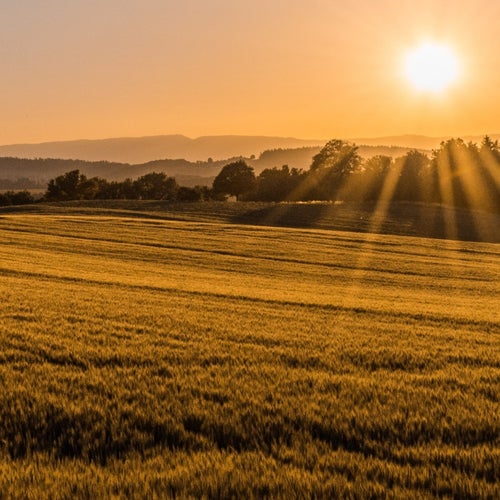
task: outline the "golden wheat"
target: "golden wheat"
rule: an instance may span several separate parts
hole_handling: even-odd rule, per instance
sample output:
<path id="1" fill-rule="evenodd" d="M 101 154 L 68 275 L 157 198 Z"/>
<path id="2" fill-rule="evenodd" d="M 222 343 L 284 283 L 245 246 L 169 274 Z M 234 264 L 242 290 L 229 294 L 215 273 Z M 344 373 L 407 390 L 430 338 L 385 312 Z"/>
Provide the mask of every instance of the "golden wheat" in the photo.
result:
<path id="1" fill-rule="evenodd" d="M 500 252 L 498 245 L 326 231 L 241 226 L 210 222 L 186 222 L 111 216 L 49 214 L 0 217 L 0 456 L 0 496 L 23 498 L 208 496 L 213 497 L 377 497 L 412 498 L 437 496 L 494 498 L 500 492 L 500 333 L 497 301 L 500 288 Z"/>

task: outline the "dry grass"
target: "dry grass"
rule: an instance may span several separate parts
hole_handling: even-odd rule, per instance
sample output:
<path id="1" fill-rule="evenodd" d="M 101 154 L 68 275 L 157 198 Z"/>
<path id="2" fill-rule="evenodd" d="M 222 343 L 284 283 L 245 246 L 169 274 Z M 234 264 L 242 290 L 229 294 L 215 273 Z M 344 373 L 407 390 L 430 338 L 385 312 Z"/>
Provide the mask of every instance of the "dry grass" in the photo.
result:
<path id="1" fill-rule="evenodd" d="M 97 200 L 83 201 L 76 201 L 7 207 L 0 208 L 0 213 L 22 213 L 82 215 L 109 215 L 186 221 L 246 224 L 285 227 L 293 227 L 369 233 L 374 232 L 384 234 L 483 242 L 500 243 L 500 214 L 434 204 L 403 202 L 394 202 L 389 204 L 372 202 L 361 203 L 301 202 L 282 203 L 262 202 L 240 202 L 236 203 L 220 202 L 174 203 L 166 201 L 140 200 Z"/>
<path id="2" fill-rule="evenodd" d="M 166 221 L 155 219 L 46 214 L 0 216 L 0 384 L 0 496 L 24 498 L 209 496 L 214 497 L 373 497 L 420 498 L 436 496 L 495 498 L 500 494 L 500 336 L 498 302 L 500 267 L 499 245 L 325 231 L 229 225 L 220 223 Z"/>

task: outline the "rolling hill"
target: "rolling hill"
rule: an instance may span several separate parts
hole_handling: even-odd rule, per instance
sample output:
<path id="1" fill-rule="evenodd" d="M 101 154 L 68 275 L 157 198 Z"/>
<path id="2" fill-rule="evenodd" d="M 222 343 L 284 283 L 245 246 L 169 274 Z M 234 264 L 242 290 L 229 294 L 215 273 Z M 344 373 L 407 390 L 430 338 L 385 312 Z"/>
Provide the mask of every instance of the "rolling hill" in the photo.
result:
<path id="1" fill-rule="evenodd" d="M 318 153 L 326 141 L 264 136 L 207 136 L 193 139 L 180 135 L 167 135 L 150 137 L 50 142 L 35 144 L 20 144 L 0 146 L 0 189 L 10 189 L 14 180 L 16 189 L 32 188 L 35 182 L 38 186 L 44 186 L 49 180 L 70 170 L 77 169 L 89 177 L 97 176 L 110 180 L 123 180 L 128 177 L 135 178 L 153 171 L 165 173 L 176 178 L 179 184 L 187 186 L 210 185 L 223 166 L 236 158 L 244 158 L 258 175 L 263 169 L 286 165 L 296 168 L 308 170 L 314 155 Z M 359 146 L 360 155 L 366 158 L 377 155 L 384 155 L 396 158 L 404 155 L 413 148 L 428 154 L 446 138 L 435 138 L 412 135 L 390 137 L 350 139 Z M 465 136 L 464 141 L 480 142 L 483 138 L 479 136 Z M 500 135 L 491 135 L 493 140 L 500 139 Z"/>
<path id="2" fill-rule="evenodd" d="M 31 213 L 2 213 L 0 220 L 0 380 L 0 498 L 338 498 L 500 498 L 499 456 L 500 432 L 498 375 L 500 368 L 498 245 L 327 230 L 245 225 L 215 221 L 159 219 L 154 214 L 72 213 L 65 207 L 42 207 Z"/>
<path id="3" fill-rule="evenodd" d="M 96 161 L 78 159 L 50 158 L 35 157 L 37 158 L 0 157 L 0 189 L 10 189 L 14 180 L 16 189 L 31 188 L 34 183 L 44 187 L 50 179 L 74 169 L 78 169 L 88 177 L 98 176 L 111 181 L 122 181 L 126 178 L 136 178 L 150 172 L 164 172 L 168 175 L 175 177 L 178 183 L 185 186 L 206 185 L 211 185 L 215 176 L 219 173 L 224 165 L 244 155 L 238 155 L 218 160 L 209 159 L 202 161 L 191 161 L 184 159 L 166 159 L 154 160 L 136 164 L 104 160 Z M 311 164 L 313 156 L 320 151 L 321 146 L 307 146 L 296 148 L 278 148 L 265 150 L 256 158 L 245 157 L 246 162 L 252 166 L 257 174 L 267 168 L 280 167 L 284 165 L 300 169 L 307 170 Z M 367 157 L 382 154 L 394 157 L 402 156 L 410 149 L 401 147 L 369 146 L 362 146 L 358 149 L 362 157 Z"/>
<path id="4" fill-rule="evenodd" d="M 315 148 L 323 146 L 329 139 L 316 139 L 310 140 L 282 137 L 228 135 L 224 136 L 206 136 L 191 138 L 181 135 L 156 136 L 48 142 L 36 144 L 22 144 L 0 145 L 0 157 L 76 159 L 90 161 L 104 161 L 133 164 L 139 164 L 161 159 L 176 159 L 181 158 L 192 162 L 207 161 L 209 157 L 215 160 L 221 160 L 234 157 L 259 157 L 265 150 Z M 410 149 L 429 150 L 439 147 L 440 143 L 449 137 L 440 137 L 436 138 L 416 135 L 397 136 L 373 138 L 354 138 L 348 139 L 360 146 L 362 155 L 387 154 L 391 156 L 402 155 Z M 463 136 L 464 141 L 480 142 L 483 136 Z M 491 134 L 492 140 L 500 139 L 500 134 Z M 377 148 L 377 152 L 372 151 L 373 146 Z"/>
<path id="5" fill-rule="evenodd" d="M 0 156 L 9 156 L 23 158 L 48 158 L 77 159 L 91 161 L 97 161 L 104 160 L 114 162 L 137 164 L 160 159 L 168 158 L 172 159 L 181 158 L 191 161 L 205 161 L 209 158 L 219 160 L 236 156 L 252 157 L 252 155 L 259 156 L 264 150 L 278 148 L 295 148 L 309 146 L 320 146 L 327 141 L 319 140 L 306 140 L 291 138 L 256 136 L 206 136 L 192 139 L 182 135 L 166 135 L 134 138 L 116 138 L 97 140 L 86 140 L 51 142 L 36 144 L 17 144 L 0 146 Z"/>

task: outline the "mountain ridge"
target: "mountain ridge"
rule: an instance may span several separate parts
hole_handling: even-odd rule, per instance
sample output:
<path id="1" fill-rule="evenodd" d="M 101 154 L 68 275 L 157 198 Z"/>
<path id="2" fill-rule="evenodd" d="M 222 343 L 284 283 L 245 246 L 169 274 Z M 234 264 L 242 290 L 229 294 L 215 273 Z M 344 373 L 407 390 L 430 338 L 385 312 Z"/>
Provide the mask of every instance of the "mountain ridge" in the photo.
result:
<path id="1" fill-rule="evenodd" d="M 279 148 L 292 148 L 312 146 L 320 146 L 327 141 L 300 139 L 288 137 L 227 135 L 221 136 L 201 136 L 193 139 L 179 134 L 167 135 L 97 139 L 81 139 L 69 141 L 55 141 L 47 142 L 4 145 L 0 146 L 0 156 L 6 157 L 31 158 L 49 158 L 78 159 L 90 161 L 109 161 L 136 164 L 167 158 L 174 159 L 182 158 L 191 161 L 205 161 L 209 158 L 217 160 L 239 156 L 250 157 L 257 156 L 265 150 Z"/>
<path id="2" fill-rule="evenodd" d="M 79 139 L 67 141 L 54 141 L 35 143 L 24 143 L 5 145 L 0 145 L 0 156 L 23 158 L 48 158 L 77 159 L 89 161 L 106 161 L 136 164 L 162 159 L 185 159 L 191 161 L 205 161 L 209 158 L 220 160 L 240 156 L 249 158 L 253 156 L 257 157 L 266 150 L 279 149 L 291 149 L 303 147 L 320 147 L 328 141 L 320 139 L 303 139 L 291 137 L 231 135 L 210 135 L 193 138 L 180 134 L 136 137 L 121 137 L 101 139 Z M 354 138 L 348 139 L 358 145 L 411 148 L 431 150 L 437 148 L 441 142 L 449 137 L 433 137 L 418 135 L 401 135 L 370 138 Z M 464 136 L 463 139 L 467 141 L 479 142 L 483 136 Z M 491 134 L 493 140 L 500 139 L 500 134 Z"/>
<path id="3" fill-rule="evenodd" d="M 291 149 L 305 147 L 322 147 L 328 140 L 318 139 L 303 139 L 291 137 L 236 135 L 210 135 L 193 138 L 178 134 L 135 137 L 123 137 L 100 139 L 80 139 L 68 141 L 53 141 L 47 142 L 0 145 L 0 157 L 77 159 L 89 161 L 107 161 L 136 164 L 162 159 L 185 159 L 191 161 L 206 161 L 210 158 L 217 160 L 241 156 L 249 158 L 253 156 L 257 157 L 264 151 L 275 149 Z M 418 135 L 401 135 L 370 138 L 354 138 L 348 139 L 358 145 L 411 148 L 429 150 L 437 148 L 442 141 L 451 137 L 433 137 Z M 466 141 L 480 142 L 484 136 L 467 135 L 462 137 Z M 500 134 L 491 134 L 492 140 L 500 139 Z"/>

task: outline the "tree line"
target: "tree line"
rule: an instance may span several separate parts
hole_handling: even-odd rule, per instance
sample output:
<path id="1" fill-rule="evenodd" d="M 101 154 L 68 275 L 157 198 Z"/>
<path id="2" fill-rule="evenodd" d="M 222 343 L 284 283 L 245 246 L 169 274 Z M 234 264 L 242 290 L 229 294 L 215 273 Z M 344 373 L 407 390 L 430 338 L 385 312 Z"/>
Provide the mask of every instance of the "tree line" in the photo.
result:
<path id="1" fill-rule="evenodd" d="M 77 200 L 114 199 L 180 201 L 184 202 L 205 201 L 213 198 L 212 191 L 208 186 L 199 186 L 191 187 L 179 186 L 174 177 L 170 177 L 163 173 L 152 172 L 144 175 L 135 180 L 128 178 L 123 181 L 111 181 L 98 177 L 88 177 L 75 169 L 51 179 L 44 194 L 39 200 L 35 200 L 32 194 L 26 190 L 17 192 L 8 191 L 0 195 L 0 206 L 27 204 L 37 201 L 44 202 L 52 202 Z"/>
<path id="2" fill-rule="evenodd" d="M 406 201 L 445 204 L 451 206 L 480 209 L 500 212 L 500 145 L 486 136 L 480 145 L 465 142 L 461 139 L 452 139 L 442 142 L 440 148 L 434 150 L 430 156 L 417 150 L 411 150 L 403 156 L 395 159 L 380 154 L 364 160 L 358 153 L 358 146 L 349 142 L 335 139 L 328 142 L 314 158 L 307 171 L 286 166 L 265 169 L 256 177 L 252 169 L 242 160 L 226 165 L 215 179 L 213 185 L 213 191 L 243 200 L 262 201 L 310 201 L 314 200 L 337 201 Z"/>
<path id="3" fill-rule="evenodd" d="M 33 195 L 27 190 L 18 191 L 8 190 L 0 194 L 0 206 L 21 205 L 34 203 L 35 199 Z"/>
<path id="4" fill-rule="evenodd" d="M 203 201 L 210 198 L 210 188 L 203 186 L 187 187 L 178 185 L 174 177 L 170 177 L 162 172 L 152 172 L 144 175 L 135 180 L 128 178 L 123 181 L 111 181 L 98 177 L 88 178 L 77 170 L 72 170 L 49 181 L 46 192 L 43 197 L 43 201 L 57 201 L 80 200 L 105 199 L 157 200 L 176 201 Z"/>
<path id="5" fill-rule="evenodd" d="M 128 178 L 123 181 L 111 181 L 98 177 L 88 178 L 77 169 L 51 179 L 41 201 L 55 201 L 109 199 L 159 200 L 189 202 L 227 199 L 230 195 L 239 200 L 280 202 L 285 201 L 311 201 L 315 200 L 332 201 L 403 201 L 437 203 L 453 206 L 482 209 L 500 212 L 500 145 L 486 136 L 480 145 L 465 142 L 461 139 L 451 139 L 442 143 L 430 156 L 417 150 L 413 150 L 396 159 L 389 156 L 378 155 L 364 160 L 359 154 L 357 145 L 346 141 L 335 139 L 328 142 L 313 158 L 308 170 L 293 168 L 287 166 L 266 168 L 256 176 L 254 170 L 242 159 L 230 163 L 224 166 L 214 180 L 211 188 L 207 186 L 186 187 L 178 185 L 177 181 L 163 173 L 152 172 L 133 180 Z M 0 205 L 33 203 L 33 196 L 27 191 L 16 192 L 10 191 L 0 195 Z"/>

